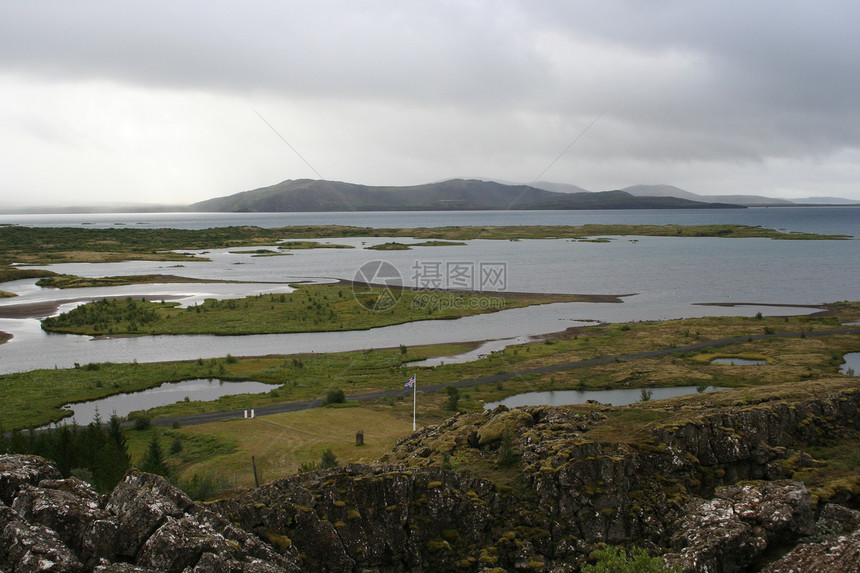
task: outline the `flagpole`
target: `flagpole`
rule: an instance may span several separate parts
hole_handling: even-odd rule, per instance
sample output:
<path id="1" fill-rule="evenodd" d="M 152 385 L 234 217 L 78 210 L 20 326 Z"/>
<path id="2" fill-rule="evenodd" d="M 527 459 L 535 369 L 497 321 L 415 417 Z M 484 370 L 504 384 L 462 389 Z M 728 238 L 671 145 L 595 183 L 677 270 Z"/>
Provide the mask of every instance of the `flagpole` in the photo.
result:
<path id="1" fill-rule="evenodd" d="M 417 393 L 417 377 L 413 376 L 415 382 L 413 385 L 413 432 L 417 431 L 416 430 L 416 413 L 417 397 L 416 399 Z"/>

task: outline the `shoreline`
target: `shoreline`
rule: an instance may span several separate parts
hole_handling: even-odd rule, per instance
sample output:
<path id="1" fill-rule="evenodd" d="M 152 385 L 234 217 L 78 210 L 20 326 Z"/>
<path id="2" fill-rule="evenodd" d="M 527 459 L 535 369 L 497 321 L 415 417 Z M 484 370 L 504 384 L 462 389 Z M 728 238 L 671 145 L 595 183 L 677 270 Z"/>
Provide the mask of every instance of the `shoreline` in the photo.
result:
<path id="1" fill-rule="evenodd" d="M 31 303 L 27 303 L 16 305 L 0 306 L 0 318 L 13 319 L 43 318 L 55 314 L 61 305 L 79 302 L 89 302 L 96 300 L 109 299 L 109 300 L 129 298 L 129 295 L 110 295 L 100 297 L 96 299 L 91 297 L 82 297 Z M 146 299 L 147 301 L 158 300 L 171 300 L 184 297 L 184 295 L 136 295 L 132 298 L 139 299 Z"/>

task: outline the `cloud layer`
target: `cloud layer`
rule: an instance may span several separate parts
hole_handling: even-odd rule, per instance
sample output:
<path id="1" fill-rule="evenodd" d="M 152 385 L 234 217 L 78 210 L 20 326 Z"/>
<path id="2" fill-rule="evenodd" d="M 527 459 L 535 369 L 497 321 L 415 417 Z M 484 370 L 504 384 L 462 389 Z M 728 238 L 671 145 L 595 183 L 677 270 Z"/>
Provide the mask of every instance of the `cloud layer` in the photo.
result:
<path id="1" fill-rule="evenodd" d="M 274 2 L 17 2 L 3 1 L 0 23 L 0 145 L 3 149 L 0 203 L 43 204 L 119 201 L 186 203 L 294 178 L 318 176 L 369 184 L 415 184 L 458 176 L 478 176 L 529 183 L 551 165 L 542 178 L 600 190 L 642 183 L 670 183 L 698 193 L 751 193 L 791 197 L 836 195 L 860 200 L 859 40 L 860 5 L 855 2 L 518 2 Z M 301 155 L 301 159 L 256 115 L 260 113 Z M 560 152 L 576 142 L 555 164 Z"/>

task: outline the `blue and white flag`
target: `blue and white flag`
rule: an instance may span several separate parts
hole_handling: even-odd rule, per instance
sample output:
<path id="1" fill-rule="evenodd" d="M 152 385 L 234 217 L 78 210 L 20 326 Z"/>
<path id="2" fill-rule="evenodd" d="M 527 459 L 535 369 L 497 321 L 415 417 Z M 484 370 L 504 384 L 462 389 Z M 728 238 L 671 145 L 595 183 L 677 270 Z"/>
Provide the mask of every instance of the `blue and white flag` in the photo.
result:
<path id="1" fill-rule="evenodd" d="M 404 385 L 404 389 L 411 388 L 415 386 L 415 384 L 416 380 L 414 374 Z"/>

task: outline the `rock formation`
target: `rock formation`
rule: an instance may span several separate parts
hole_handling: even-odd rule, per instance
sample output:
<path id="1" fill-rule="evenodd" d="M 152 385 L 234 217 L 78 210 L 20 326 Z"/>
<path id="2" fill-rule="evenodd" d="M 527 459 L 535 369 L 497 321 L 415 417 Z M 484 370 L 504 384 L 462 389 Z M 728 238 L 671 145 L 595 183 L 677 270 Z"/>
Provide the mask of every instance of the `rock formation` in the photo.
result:
<path id="1" fill-rule="evenodd" d="M 112 492 L 103 496 L 76 478 L 63 479 L 50 461 L 26 456 L 0 454 L 0 571 L 200 572 L 335 571 L 577 571 L 601 543 L 643 547 L 685 572 L 730 573 L 744 571 L 860 571 L 860 517 L 854 492 L 840 489 L 829 501 L 812 495 L 802 483 L 790 480 L 794 468 L 818 464 L 801 449 L 860 428 L 860 391 L 842 391 L 803 399 L 771 399 L 725 408 L 707 407 L 701 399 L 686 417 L 669 419 L 675 405 L 665 410 L 666 420 L 618 440 L 610 439 L 628 417 L 642 414 L 630 409 L 537 407 L 460 415 L 407 437 L 376 466 L 352 465 L 293 476 L 207 504 L 196 503 L 160 477 L 131 470 Z M 491 467 L 512 435 L 519 460 L 494 482 L 468 474 L 466 461 Z"/>

